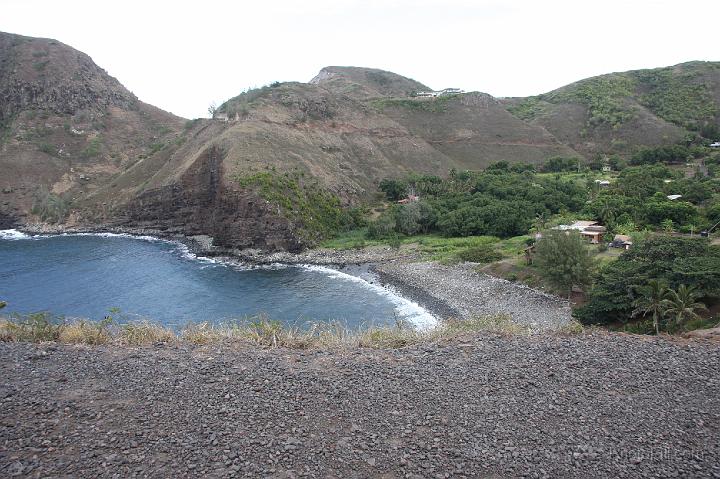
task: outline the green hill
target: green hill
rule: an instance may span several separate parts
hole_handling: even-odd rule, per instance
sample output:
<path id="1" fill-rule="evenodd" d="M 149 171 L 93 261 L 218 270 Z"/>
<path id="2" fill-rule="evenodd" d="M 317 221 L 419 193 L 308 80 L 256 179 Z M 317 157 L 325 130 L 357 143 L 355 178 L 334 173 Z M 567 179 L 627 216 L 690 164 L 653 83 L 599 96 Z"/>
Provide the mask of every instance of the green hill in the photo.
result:
<path id="1" fill-rule="evenodd" d="M 585 154 L 614 152 L 627 153 L 638 145 L 656 145 L 673 143 L 697 136 L 715 140 L 720 135 L 720 62 L 689 62 L 670 67 L 608 74 L 583 80 L 535 97 L 504 99 L 504 103 L 509 111 L 517 117 L 531 124 L 543 127 L 569 146 Z"/>

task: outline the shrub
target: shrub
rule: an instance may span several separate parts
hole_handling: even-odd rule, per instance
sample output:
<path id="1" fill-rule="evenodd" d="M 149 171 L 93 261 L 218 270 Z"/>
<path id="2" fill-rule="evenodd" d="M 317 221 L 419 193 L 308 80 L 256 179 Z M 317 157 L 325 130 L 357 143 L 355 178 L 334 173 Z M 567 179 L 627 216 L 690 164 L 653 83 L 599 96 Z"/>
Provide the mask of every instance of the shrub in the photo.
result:
<path id="1" fill-rule="evenodd" d="M 492 244 L 482 244 L 476 246 L 463 249 L 456 254 L 459 259 L 463 261 L 479 263 L 489 263 L 499 261 L 503 257 L 501 253 L 495 250 Z"/>
<path id="2" fill-rule="evenodd" d="M 50 223 L 59 223 L 65 220 L 69 213 L 70 209 L 70 205 L 68 201 L 54 193 L 48 192 L 45 188 L 41 188 L 37 193 L 31 209 L 31 213 L 38 216 L 42 221 Z"/>
<path id="3" fill-rule="evenodd" d="M 24 316 L 14 315 L 2 324 L 2 332 L 1 336 L 7 340 L 31 342 L 56 341 L 59 337 L 62 326 L 62 319 L 52 316 L 48 313 L 44 312 L 40 312 Z"/>
<path id="4" fill-rule="evenodd" d="M 541 275 L 553 286 L 565 292 L 570 296 L 573 286 L 585 287 L 589 285 L 592 266 L 592 260 L 586 247 L 586 243 L 579 233 L 574 231 L 564 231 L 552 230 L 545 233 L 542 239 L 536 243 L 536 253 L 534 261 Z"/>
<path id="5" fill-rule="evenodd" d="M 88 159 L 92 158 L 97 157 L 100 153 L 102 142 L 98 135 L 90 140 L 86 147 L 81 151 L 80 156 L 84 159 Z"/>
<path id="6" fill-rule="evenodd" d="M 381 239 L 386 238 L 395 232 L 395 228 L 396 226 L 394 218 L 388 214 L 383 214 L 375 220 L 370 222 L 368 225 L 368 230 L 367 234 L 369 239 Z"/>
<path id="7" fill-rule="evenodd" d="M 135 346 L 171 342 L 177 339 L 176 335 L 171 331 L 159 325 L 146 321 L 126 323 L 120 326 L 119 335 L 119 341 L 123 344 Z"/>

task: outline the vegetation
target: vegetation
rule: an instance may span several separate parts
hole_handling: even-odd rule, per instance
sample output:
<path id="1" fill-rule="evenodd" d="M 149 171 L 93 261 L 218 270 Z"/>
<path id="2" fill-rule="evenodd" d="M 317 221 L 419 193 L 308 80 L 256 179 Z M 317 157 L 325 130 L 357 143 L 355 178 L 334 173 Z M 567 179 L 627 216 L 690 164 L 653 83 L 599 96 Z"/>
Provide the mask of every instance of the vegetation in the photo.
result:
<path id="1" fill-rule="evenodd" d="M 518 103 L 507 108 L 510 113 L 519 118 L 526 121 L 532 120 L 540 115 L 544 112 L 542 101 L 537 97 L 528 97 Z"/>
<path id="2" fill-rule="evenodd" d="M 542 172 L 569 172 L 578 171 L 580 163 L 580 159 L 573 157 L 569 158 L 556 156 L 548 159 L 544 164 L 542 168 Z"/>
<path id="3" fill-rule="evenodd" d="M 574 286 L 585 287 L 590 284 L 590 276 L 592 268 L 592 261 L 586 246 L 586 242 L 577 231 L 566 231 L 552 230 L 543 233 L 543 239 L 536 243 L 536 252 L 534 262 L 540 273 L 553 287 L 566 292 L 569 298 Z"/>
<path id="4" fill-rule="evenodd" d="M 102 141 L 99 135 L 90 140 L 85 148 L 81 151 L 80 156 L 84 159 L 88 159 L 97 157 L 100 153 L 102 145 Z"/>
<path id="5" fill-rule="evenodd" d="M 503 334 L 528 334 L 527 330 L 511 321 L 509 317 L 503 315 L 478 317 L 462 321 L 450 320 L 430 330 L 419 330 L 399 320 L 394 326 L 368 327 L 349 332 L 342 324 L 335 322 L 324 322 L 310 323 L 302 327 L 284 324 L 261 315 L 245 320 L 216 325 L 208 323 L 190 324 L 178 331 L 149 322 L 118 323 L 111 315 L 99 322 L 84 320 L 66 321 L 43 312 L 24 316 L 16 315 L 0 320 L 0 341 L 12 341 L 35 342 L 54 341 L 73 344 L 117 344 L 135 346 L 182 342 L 201 344 L 224 342 L 254 347 L 306 349 L 319 348 L 372 348 L 395 349 L 426 342 L 447 340 L 479 332 L 489 332 Z"/>
<path id="6" fill-rule="evenodd" d="M 662 282 L 656 279 L 650 279 L 646 285 L 636 288 L 639 295 L 632 303 L 636 309 L 632 312 L 632 317 L 640 313 L 644 316 L 647 314 L 652 314 L 653 326 L 657 335 L 660 329 L 660 321 L 664 313 L 665 305 L 668 295 L 668 290 L 666 285 Z"/>
<path id="7" fill-rule="evenodd" d="M 585 79 L 548 93 L 519 100 L 507 108 L 514 116 L 527 121 L 535 119 L 556 105 L 569 104 L 581 104 L 588 109 L 588 120 L 581 135 L 591 128 L 606 127 L 615 129 L 635 118 L 638 106 L 644 107 L 661 119 L 708 139 L 720 136 L 720 127 L 717 123 L 718 107 L 713 96 L 712 87 L 714 79 L 711 75 L 715 65 L 702 62 L 693 62 L 672 67 L 616 73 Z"/>
<path id="8" fill-rule="evenodd" d="M 300 172 L 287 172 L 282 174 L 268 171 L 246 176 L 236 176 L 235 180 L 242 187 L 256 190 L 261 197 L 278 208 L 279 212 L 296 224 L 304 240 L 313 243 L 343 231 L 362 225 L 362 216 L 360 211 L 352 209 L 343 208 L 337 196 L 321 187 L 314 180 L 306 181 L 304 174 Z"/>
<path id="9" fill-rule="evenodd" d="M 456 255 L 462 261 L 481 263 L 489 263 L 497 261 L 503 258 L 503 254 L 496 250 L 492 244 L 484 243 L 479 245 L 466 248 L 459 251 Z"/>
<path id="10" fill-rule="evenodd" d="M 708 123 L 714 123 L 717 110 L 710 91 L 700 76 L 701 72 L 697 65 L 688 64 L 680 72 L 670 68 L 662 68 L 635 72 L 638 81 L 647 93 L 640 95 L 640 102 L 660 117 L 670 122 L 694 131 L 700 131 Z"/>
<path id="11" fill-rule="evenodd" d="M 559 177 L 543 177 L 527 170 L 521 172 L 504 162 L 492 166 L 483 172 L 471 172 L 453 173 L 447 178 L 424 175 L 414 175 L 404 180 L 386 180 L 381 184 L 389 200 L 397 198 L 406 185 L 421 197 L 420 201 L 402 205 L 394 205 L 369 225 L 368 236 L 373 240 L 394 234 L 411 235 L 418 233 L 436 233 L 446 236 L 493 236 L 505 238 L 526 234 L 537 216 L 557 214 L 562 210 L 579 210 L 586 200 L 587 194 L 584 186 L 574 181 L 566 181 Z"/>
<path id="12" fill-rule="evenodd" d="M 383 98 L 374 100 L 370 103 L 376 110 L 383 111 L 392 108 L 400 108 L 414 111 L 432 113 L 441 113 L 447 111 L 449 105 L 451 101 L 455 100 L 458 95 L 445 95 L 431 98 Z"/>
<path id="13" fill-rule="evenodd" d="M 264 97 L 268 95 L 274 90 L 282 86 L 278 81 L 258 88 L 248 88 L 237 96 L 228 100 L 218 107 L 211 105 L 212 111 L 208 110 L 212 117 L 215 113 L 222 113 L 226 114 L 231 118 L 237 114 L 242 117 L 246 117 L 257 102 Z"/>
<path id="14" fill-rule="evenodd" d="M 588 109 L 588 126 L 606 125 L 616 128 L 634 117 L 634 112 L 627 105 L 624 99 L 633 95 L 636 84 L 634 80 L 622 74 L 610 74 L 583 80 L 567 87 L 540 96 L 539 99 L 554 103 L 579 103 L 585 105 Z"/>
<path id="15" fill-rule="evenodd" d="M 672 322 L 672 326 L 676 327 L 680 327 L 690 321 L 702 319 L 697 312 L 700 311 L 707 311 L 707 306 L 703 303 L 696 301 L 698 296 L 694 287 L 681 284 L 677 290 L 669 290 L 665 305 L 664 315 Z"/>
<path id="16" fill-rule="evenodd" d="M 647 307 L 650 289 L 664 291 L 659 285 L 664 285 L 681 292 L 681 284 L 691 289 L 693 298 L 703 298 L 707 301 L 715 301 L 720 295 L 720 247 L 710 245 L 705 238 L 695 238 L 655 235 L 634 245 L 632 249 L 623 253 L 616 261 L 605 264 L 596 277 L 586 304 L 575 311 L 575 316 L 584 324 L 602 324 L 625 323 L 638 314 L 638 308 L 644 311 Z M 654 296 L 657 301 L 668 299 L 665 294 Z"/>
<path id="17" fill-rule="evenodd" d="M 65 220 L 68 215 L 70 210 L 70 206 L 69 202 L 60 196 L 48 191 L 44 186 L 37 193 L 31 209 L 31 213 L 38 216 L 43 222 L 52 223 L 59 223 Z"/>
<path id="18" fill-rule="evenodd" d="M 700 305 L 714 304 L 720 297 L 720 263 L 718 247 L 710 245 L 707 239 L 688 235 L 708 228 L 720 220 L 720 181 L 712 176 L 688 176 L 675 166 L 681 158 L 701 158 L 708 164 L 720 163 L 708 147 L 680 146 L 639 149 L 629 167 L 614 157 L 613 166 L 621 172 L 596 173 L 572 158 L 551 158 L 536 172 L 534 166 L 497 162 L 481 172 L 452 172 L 445 178 L 428 175 L 419 175 L 383 180 L 379 186 L 388 201 L 365 228 L 350 230 L 322 245 L 334 248 L 356 248 L 381 244 L 415 250 L 426 258 L 444 262 L 465 261 L 491 264 L 478 269 L 510 279 L 568 294 L 574 286 L 586 290 L 587 303 L 577 308 L 575 314 L 586 324 L 622 325 L 628 330 L 654 333 L 660 330 L 672 331 L 713 324 Z M 579 219 L 597 220 L 607 227 L 604 242 L 593 248 L 577 234 L 550 230 L 536 246 L 532 264 L 525 264 L 524 248 L 533 242 L 531 234 Z M 662 314 L 656 322 L 646 309 L 645 292 L 651 279 L 668 286 L 668 302 L 678 294 L 695 315 L 681 304 L 682 320 L 669 321 L 664 302 Z M 606 242 L 612 241 L 615 234 L 630 235 L 634 243 L 630 251 L 608 249 Z M 600 187 L 597 178 L 609 178 L 611 182 Z M 669 200 L 671 194 L 683 195 L 681 199 Z M 692 302 L 685 293 L 685 286 L 692 292 Z M 401 205 L 398 200 L 406 197 L 408 201 Z M 610 161 L 598 162 L 598 169 Z"/>

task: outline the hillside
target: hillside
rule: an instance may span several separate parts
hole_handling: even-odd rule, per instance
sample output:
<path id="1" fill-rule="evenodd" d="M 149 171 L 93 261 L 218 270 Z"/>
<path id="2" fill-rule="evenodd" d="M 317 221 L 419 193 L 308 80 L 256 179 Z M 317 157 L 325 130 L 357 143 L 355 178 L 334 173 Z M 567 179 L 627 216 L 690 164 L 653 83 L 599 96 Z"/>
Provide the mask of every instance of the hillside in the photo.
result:
<path id="1" fill-rule="evenodd" d="M 0 33 L 0 169 L 3 173 L 0 177 L 0 226 L 26 217 L 33 211 L 47 220 L 57 219 L 67 211 L 72 200 L 89 195 L 115 175 L 151 153 L 158 142 L 177 137 L 182 128 L 183 120 L 140 101 L 117 81 L 92 62 L 88 56 L 57 41 Z"/>
<path id="2" fill-rule="evenodd" d="M 407 97 L 419 91 L 426 91 L 431 89 L 421 83 L 394 73 L 377 69 L 354 67 L 329 66 L 322 69 L 309 83 L 322 86 L 335 93 L 361 99 L 390 96 L 397 97 Z"/>
<path id="3" fill-rule="evenodd" d="M 56 41 L 0 33 L 0 169 L 0 227 L 41 222 L 84 228 L 111 227 L 161 230 L 170 233 L 211 235 L 219 245 L 233 248 L 300 249 L 354 222 L 348 207 L 375 201 L 379 180 L 390 177 L 400 178 L 414 172 L 445 176 L 450 170 L 479 170 L 496 161 L 540 163 L 553 156 L 577 157 L 610 152 L 629 153 L 634 146 L 676 142 L 692 134 L 712 135 L 717 128 L 720 87 L 718 63 L 692 63 L 664 69 L 613 74 L 585 80 L 531 99 L 499 99 L 477 92 L 431 97 L 415 96 L 430 87 L 391 72 L 359 67 L 325 67 L 308 83 L 277 83 L 244 92 L 220 105 L 212 119 L 183 120 L 140 101 L 86 55 Z"/>
<path id="4" fill-rule="evenodd" d="M 530 124 L 543 127 L 565 144 L 586 155 L 598 153 L 629 153 L 636 145 L 656 145 L 673 143 L 699 135 L 708 139 L 716 139 L 720 134 L 720 62 L 689 62 L 669 67 L 608 74 L 583 80 L 535 97 L 503 99 L 503 103 L 512 114 Z"/>

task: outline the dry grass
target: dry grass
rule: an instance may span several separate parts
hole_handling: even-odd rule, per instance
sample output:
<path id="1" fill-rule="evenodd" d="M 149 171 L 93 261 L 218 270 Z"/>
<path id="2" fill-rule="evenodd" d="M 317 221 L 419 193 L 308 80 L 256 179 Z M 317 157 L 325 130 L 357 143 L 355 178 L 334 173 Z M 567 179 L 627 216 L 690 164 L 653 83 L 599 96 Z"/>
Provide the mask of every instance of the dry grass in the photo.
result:
<path id="1" fill-rule="evenodd" d="M 135 322 L 124 324 L 119 327 L 114 339 L 121 344 L 133 346 L 173 342 L 178 340 L 178 335 L 171 329 L 146 321 Z"/>
<path id="2" fill-rule="evenodd" d="M 112 340 L 112 335 L 105 322 L 95 322 L 83 320 L 66 324 L 59 328 L 58 341 L 60 342 L 74 344 L 88 344 L 92 345 L 105 344 Z"/>
<path id="3" fill-rule="evenodd" d="M 26 317 L 16 317 L 0 319 L 0 341 L 15 341 L 34 342 L 55 341 L 64 343 L 93 345 L 110 344 L 137 346 L 174 342 L 204 345 L 225 342 L 268 348 L 311 349 L 363 348 L 386 349 L 398 349 L 416 344 L 442 341 L 483 332 L 511 335 L 531 334 L 529 328 L 513 323 L 508 315 L 485 316 L 466 320 L 447 320 L 431 330 L 421 331 L 401 321 L 392 326 L 371 327 L 348 330 L 343 324 L 335 322 L 322 322 L 312 323 L 304 327 L 289 325 L 261 316 L 248 320 L 221 324 L 201 323 L 191 324 L 177 331 L 148 321 L 117 323 L 110 318 L 97 322 L 82 320 L 69 321 L 54 319 L 46 315 L 34 315 Z M 576 333 L 583 330 L 573 325 L 563 332 Z"/>

